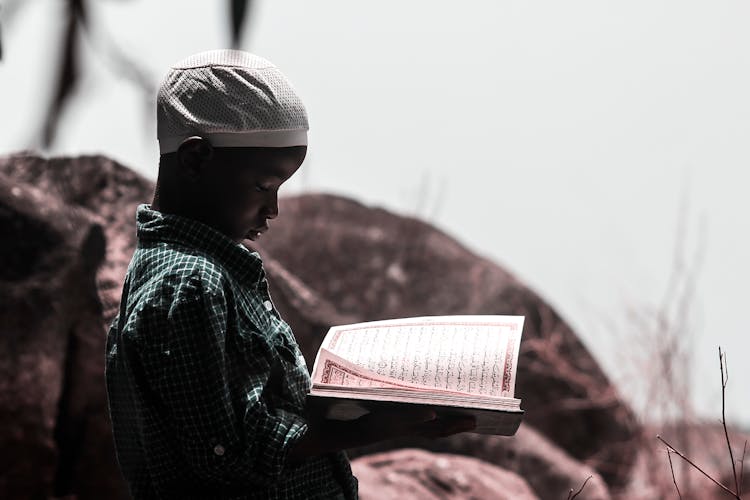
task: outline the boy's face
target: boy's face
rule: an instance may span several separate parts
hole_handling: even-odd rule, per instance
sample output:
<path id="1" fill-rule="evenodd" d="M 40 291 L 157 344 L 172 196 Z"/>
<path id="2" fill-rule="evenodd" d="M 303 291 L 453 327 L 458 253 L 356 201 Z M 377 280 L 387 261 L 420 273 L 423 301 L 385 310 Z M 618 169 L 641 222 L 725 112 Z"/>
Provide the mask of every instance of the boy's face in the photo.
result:
<path id="1" fill-rule="evenodd" d="M 278 188 L 297 171 L 304 160 L 307 149 L 306 145 L 281 148 L 215 148 L 212 157 L 202 170 L 198 180 L 205 212 L 202 218 L 210 225 L 238 242 L 246 238 L 255 240 L 269 228 L 268 220 L 278 216 Z"/>

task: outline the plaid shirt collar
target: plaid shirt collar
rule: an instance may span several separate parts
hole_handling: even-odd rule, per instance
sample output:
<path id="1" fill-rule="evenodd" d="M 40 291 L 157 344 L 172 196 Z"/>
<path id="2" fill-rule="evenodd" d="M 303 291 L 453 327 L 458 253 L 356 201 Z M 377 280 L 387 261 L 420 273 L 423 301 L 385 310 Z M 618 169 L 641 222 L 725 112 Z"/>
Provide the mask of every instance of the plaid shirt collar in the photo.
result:
<path id="1" fill-rule="evenodd" d="M 196 249 L 214 257 L 234 276 L 241 281 L 252 283 L 256 286 L 265 278 L 261 257 L 257 252 L 253 252 L 243 245 L 234 241 L 219 231 L 198 221 L 177 215 L 167 214 L 151 209 L 150 205 L 142 204 L 137 207 L 136 217 L 138 244 L 147 243 L 168 242 Z"/>

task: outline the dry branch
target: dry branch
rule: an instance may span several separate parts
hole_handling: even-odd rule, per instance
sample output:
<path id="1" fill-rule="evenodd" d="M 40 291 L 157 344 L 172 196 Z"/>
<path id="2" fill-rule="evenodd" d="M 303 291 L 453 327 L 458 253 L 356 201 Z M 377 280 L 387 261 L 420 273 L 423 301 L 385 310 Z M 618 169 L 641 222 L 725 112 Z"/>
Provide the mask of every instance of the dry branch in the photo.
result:
<path id="1" fill-rule="evenodd" d="M 739 486 L 738 495 L 740 496 L 742 495 L 742 491 L 744 476 L 744 465 L 747 448 L 747 440 L 745 440 L 743 448 L 743 452 L 742 457 L 740 464 L 740 469 Z"/>
<path id="2" fill-rule="evenodd" d="M 680 500 L 682 499 L 682 496 L 677 483 L 675 476 L 673 465 L 673 463 L 671 459 L 671 451 L 667 449 L 667 455 L 670 467 L 670 469 L 673 481 L 674 484 Z"/>
<path id="3" fill-rule="evenodd" d="M 572 500 L 576 498 L 583 490 L 587 483 L 593 476 L 589 475 L 585 480 L 577 492 L 573 493 L 573 489 L 571 488 L 568 495 L 567 500 Z"/>
<path id="4" fill-rule="evenodd" d="M 729 437 L 725 417 L 725 391 L 728 380 L 728 366 L 726 360 L 726 353 L 722 353 L 721 347 L 719 347 L 719 355 L 722 390 L 722 417 L 721 421 L 725 436 L 731 464 L 735 485 L 735 491 L 739 499 L 740 485 L 738 478 L 737 470 Z"/>
<path id="5" fill-rule="evenodd" d="M 703 470 L 702 468 L 693 462 L 686 456 L 682 453 L 676 449 L 659 435 L 655 437 L 668 447 L 668 451 L 676 454 L 682 458 L 686 462 L 710 480 L 716 485 L 720 488 L 726 492 L 739 500 L 739 496 L 734 492 L 724 485 L 720 483 Z"/>
<path id="6" fill-rule="evenodd" d="M 675 453 L 679 456 L 686 462 L 704 475 L 724 491 L 736 499 L 740 500 L 742 492 L 742 483 L 744 471 L 744 464 L 747 448 L 747 439 L 745 442 L 742 455 L 739 466 L 740 470 L 738 475 L 737 466 L 730 440 L 725 416 L 726 398 L 726 388 L 729 378 L 726 357 L 726 353 L 718 347 L 722 391 L 721 414 L 721 422 L 725 437 L 731 465 L 734 482 L 734 491 L 722 484 L 712 477 L 682 453 L 674 448 L 671 444 L 658 435 L 655 437 L 668 447 L 668 457 L 673 479 L 679 495 L 679 491 L 672 466 L 671 453 Z"/>

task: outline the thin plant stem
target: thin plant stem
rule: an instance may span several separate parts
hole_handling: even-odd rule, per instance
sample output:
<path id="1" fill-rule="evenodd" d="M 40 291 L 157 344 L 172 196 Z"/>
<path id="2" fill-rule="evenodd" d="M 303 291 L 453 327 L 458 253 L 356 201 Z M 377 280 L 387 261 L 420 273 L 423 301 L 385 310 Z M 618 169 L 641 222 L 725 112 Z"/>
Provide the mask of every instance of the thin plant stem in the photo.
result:
<path id="1" fill-rule="evenodd" d="M 727 493 L 731 495 L 739 500 L 739 496 L 734 492 L 724 485 L 720 483 L 708 474 L 700 467 L 693 462 L 687 457 L 682 453 L 676 449 L 659 435 L 655 436 L 670 449 L 669 450 L 676 454 L 710 480 L 716 485 Z"/>
<path id="2" fill-rule="evenodd" d="M 733 455 L 733 451 L 730 442 L 725 416 L 725 391 L 728 380 L 728 366 L 726 362 L 726 353 L 722 353 L 721 347 L 719 347 L 719 355 L 722 389 L 722 423 L 730 458 L 735 486 L 735 491 L 739 498 L 740 484 L 738 478 L 736 464 Z"/>
<path id="3" fill-rule="evenodd" d="M 667 454 L 671 472 L 674 484 L 680 500 L 682 500 L 682 496 L 677 483 L 675 476 L 673 465 L 673 463 L 671 459 L 671 451 L 667 449 Z"/>
<path id="4" fill-rule="evenodd" d="M 571 488 L 568 495 L 567 500 L 572 500 L 576 498 L 583 490 L 587 483 L 593 476 L 589 475 L 586 479 L 581 486 L 577 492 L 573 493 L 573 489 Z"/>
<path id="5" fill-rule="evenodd" d="M 742 495 L 743 480 L 744 472 L 744 465 L 746 454 L 748 441 L 746 439 L 743 447 L 743 451 L 742 458 L 740 464 L 739 488 L 738 492 L 738 496 Z"/>

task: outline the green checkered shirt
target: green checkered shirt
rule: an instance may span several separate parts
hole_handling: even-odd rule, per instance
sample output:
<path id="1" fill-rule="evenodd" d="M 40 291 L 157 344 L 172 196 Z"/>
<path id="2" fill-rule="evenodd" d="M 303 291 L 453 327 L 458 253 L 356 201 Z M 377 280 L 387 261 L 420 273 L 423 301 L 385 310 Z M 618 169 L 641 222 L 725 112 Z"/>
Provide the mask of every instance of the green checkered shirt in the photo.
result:
<path id="1" fill-rule="evenodd" d="M 272 303 L 260 256 L 215 230 L 196 221 L 151 210 L 147 204 L 137 209 L 138 244 L 126 275 L 119 313 L 108 332 L 105 372 L 110 412 L 119 465 L 135 499 L 143 499 L 356 498 L 357 485 L 344 452 L 324 455 L 295 466 L 286 465 L 285 456 L 307 429 L 303 408 L 311 380 L 290 328 L 279 316 Z"/>

